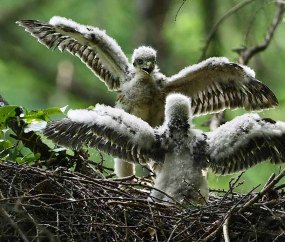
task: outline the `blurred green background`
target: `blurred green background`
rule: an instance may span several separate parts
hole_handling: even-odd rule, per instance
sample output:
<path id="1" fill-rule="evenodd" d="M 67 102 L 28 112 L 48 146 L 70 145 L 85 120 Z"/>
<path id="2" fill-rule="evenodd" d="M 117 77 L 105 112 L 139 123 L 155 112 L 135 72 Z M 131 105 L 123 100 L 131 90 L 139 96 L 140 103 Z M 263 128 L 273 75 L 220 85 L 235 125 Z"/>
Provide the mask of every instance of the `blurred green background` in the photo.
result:
<path id="1" fill-rule="evenodd" d="M 232 0 L 192 0 L 186 1 L 175 20 L 175 16 L 179 7 L 183 1 L 157 0 L 86 0 L 82 1 L 74 0 L 57 1 L 53 0 L 0 0 L 0 92 L 10 104 L 23 106 L 30 110 L 55 106 L 60 107 L 68 105 L 72 109 L 88 107 L 97 103 L 102 103 L 113 106 L 116 98 L 116 93 L 109 92 L 104 84 L 97 79 L 93 74 L 78 58 L 66 53 L 62 53 L 58 50 L 52 51 L 48 49 L 15 24 L 16 20 L 25 19 L 48 20 L 55 15 L 67 17 L 82 24 L 95 26 L 106 30 L 108 35 L 115 38 L 129 59 L 134 49 L 141 45 L 150 45 L 158 50 L 158 64 L 163 73 L 169 76 L 174 74 L 184 67 L 198 62 L 206 38 L 214 24 L 228 11 L 242 1 Z M 251 46 L 262 43 L 275 14 L 276 4 L 272 1 L 257 0 L 252 2 L 228 18 L 219 28 L 206 54 L 206 58 L 213 56 L 225 56 L 234 62 L 238 62 L 238 55 L 231 49 Z M 259 114 L 264 117 L 285 121 L 285 67 L 285 23 L 281 22 L 275 33 L 274 38 L 267 50 L 255 56 L 248 64 L 256 73 L 257 78 L 270 87 L 279 99 L 281 106 L 273 110 L 266 110 Z M 240 189 L 245 192 L 260 183 L 264 183 L 272 172 L 278 172 L 280 167 L 274 166 L 266 162 L 247 171 L 243 177 L 246 182 Z M 210 187 L 221 188 L 227 188 L 229 179 L 233 176 L 220 177 L 209 174 Z M 209 115 L 194 119 L 196 127 L 208 131 L 208 127 L 201 127 L 202 123 L 209 119 Z M 226 119 L 230 120 L 245 112 L 242 110 L 226 111 Z M 91 151 L 94 159 L 99 161 L 99 156 L 95 151 Z M 109 166 L 113 165 L 111 157 L 106 157 Z"/>

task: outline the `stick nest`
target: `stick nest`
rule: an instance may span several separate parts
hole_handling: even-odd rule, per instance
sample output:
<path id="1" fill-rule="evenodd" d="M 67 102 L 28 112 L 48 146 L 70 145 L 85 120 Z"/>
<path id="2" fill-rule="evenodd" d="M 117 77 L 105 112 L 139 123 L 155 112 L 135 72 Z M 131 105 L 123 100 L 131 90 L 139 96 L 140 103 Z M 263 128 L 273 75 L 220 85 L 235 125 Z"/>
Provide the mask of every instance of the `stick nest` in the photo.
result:
<path id="1" fill-rule="evenodd" d="M 0 241 L 140 241 L 219 241 L 223 240 L 240 241 L 285 241 L 285 232 L 284 185 L 275 186 L 284 174 L 280 173 L 278 177 L 272 175 L 260 193 L 254 192 L 255 188 L 247 194 L 238 194 L 233 190 L 243 182 L 239 182 L 241 175 L 236 179 L 230 182 L 228 191 L 222 190 L 212 190 L 209 201 L 206 205 L 200 206 L 191 203 L 184 205 L 175 202 L 167 204 L 153 202 L 148 198 L 151 186 L 147 185 L 146 180 L 134 176 L 124 179 L 116 179 L 94 178 L 62 168 L 52 171 L 3 161 L 0 165 Z"/>

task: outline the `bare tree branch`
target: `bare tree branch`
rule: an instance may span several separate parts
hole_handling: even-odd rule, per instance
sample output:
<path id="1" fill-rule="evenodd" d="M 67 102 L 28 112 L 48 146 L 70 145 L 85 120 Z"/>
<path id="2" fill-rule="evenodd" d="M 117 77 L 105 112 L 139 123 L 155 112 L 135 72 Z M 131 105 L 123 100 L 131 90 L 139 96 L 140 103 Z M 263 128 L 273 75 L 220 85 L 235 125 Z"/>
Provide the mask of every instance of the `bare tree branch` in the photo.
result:
<path id="1" fill-rule="evenodd" d="M 178 17 L 179 12 L 186 1 L 187 0 L 183 0 L 183 1 L 178 10 L 175 16 L 175 22 L 177 19 L 177 15 Z"/>
<path id="2" fill-rule="evenodd" d="M 239 63 L 244 64 L 246 65 L 253 56 L 258 53 L 265 50 L 269 45 L 270 44 L 273 37 L 276 29 L 278 25 L 282 20 L 282 17 L 284 12 L 284 8 L 283 3 L 277 2 L 277 6 L 276 13 L 275 17 L 267 33 L 264 41 L 260 45 L 254 46 L 248 49 L 247 48 L 237 49 L 233 50 L 239 54 Z"/>
<path id="3" fill-rule="evenodd" d="M 221 24 L 223 22 L 234 13 L 236 12 L 248 4 L 253 2 L 257 0 L 247 0 L 245 1 L 240 3 L 235 6 L 226 13 L 213 27 L 208 36 L 205 43 L 204 47 L 202 48 L 202 52 L 199 58 L 198 62 L 202 61 L 206 57 L 206 53 L 211 42 L 218 28 Z"/>
<path id="4" fill-rule="evenodd" d="M 256 17 L 261 10 L 265 9 L 267 5 L 274 3 L 277 3 L 270 0 L 258 8 L 254 14 L 253 13 L 251 19 L 250 19 L 248 24 L 248 28 L 245 35 L 244 42 L 244 46 L 247 46 L 249 35 L 254 25 L 254 20 L 255 22 Z"/>
<path id="5" fill-rule="evenodd" d="M 276 15 L 271 26 L 270 27 L 263 43 L 259 45 L 252 47 L 248 49 L 235 49 L 236 52 L 239 53 L 239 63 L 242 64 L 246 65 L 253 56 L 261 51 L 264 51 L 269 45 L 273 37 L 275 31 L 278 25 L 282 20 L 282 17 L 284 12 L 284 8 L 283 3 L 277 2 L 277 6 Z M 216 114 L 212 115 L 211 120 L 205 123 L 208 123 L 211 131 L 215 130 L 217 128 L 222 124 L 224 123 L 225 119 L 224 110 L 223 112 Z M 246 1 L 247 3 L 251 1 Z M 209 37 L 212 34 L 210 33 Z"/>

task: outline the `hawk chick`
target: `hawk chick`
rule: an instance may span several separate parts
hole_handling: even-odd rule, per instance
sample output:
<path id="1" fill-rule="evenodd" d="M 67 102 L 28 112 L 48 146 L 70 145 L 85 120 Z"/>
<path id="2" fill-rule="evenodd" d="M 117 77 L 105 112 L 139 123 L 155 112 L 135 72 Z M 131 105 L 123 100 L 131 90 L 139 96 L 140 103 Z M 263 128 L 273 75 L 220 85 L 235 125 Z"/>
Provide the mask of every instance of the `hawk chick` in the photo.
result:
<path id="1" fill-rule="evenodd" d="M 56 143 L 74 149 L 80 149 L 83 145 L 96 148 L 111 155 L 132 163 L 148 163 L 153 160 L 156 165 L 154 170 L 156 174 L 156 178 L 154 187 L 164 192 L 164 194 L 154 189 L 151 194 L 156 200 L 171 201 L 171 197 L 180 202 L 191 200 L 201 202 L 208 197 L 208 181 L 202 174 L 202 169 L 209 167 L 217 174 L 228 174 L 247 169 L 262 161 L 269 160 L 276 165 L 285 161 L 285 123 L 261 118 L 256 114 L 245 114 L 221 126 L 213 132 L 206 133 L 192 128 L 191 118 L 192 114 L 190 101 L 188 97 L 180 94 L 171 94 L 166 98 L 165 119 L 163 125 L 153 129 L 149 124 L 142 120 L 121 110 L 102 105 L 96 105 L 96 109 L 88 110 L 72 110 L 68 112 L 68 118 L 50 123 L 44 131 L 45 135 Z"/>
<path id="2" fill-rule="evenodd" d="M 78 56 L 94 73 L 99 79 L 105 83 L 109 90 L 118 92 L 116 107 L 124 110 L 129 113 L 141 118 L 153 127 L 161 125 L 164 119 L 164 109 L 166 96 L 171 93 L 181 93 L 192 98 L 191 110 L 194 116 L 218 112 L 225 109 L 245 108 L 247 110 L 259 110 L 272 108 L 278 105 L 278 100 L 268 87 L 256 79 L 254 72 L 245 66 L 229 62 L 225 57 L 208 59 L 198 64 L 187 67 L 171 77 L 167 77 L 160 72 L 156 64 L 156 51 L 150 47 L 140 47 L 134 51 L 131 64 L 117 42 L 103 31 L 91 26 L 85 26 L 61 17 L 55 16 L 48 22 L 33 20 L 23 20 L 16 22 L 48 48 L 58 48 L 62 51 L 66 50 L 72 54 Z M 115 171 L 119 177 L 134 174 L 134 166 L 126 163 L 119 159 L 115 159 Z"/>

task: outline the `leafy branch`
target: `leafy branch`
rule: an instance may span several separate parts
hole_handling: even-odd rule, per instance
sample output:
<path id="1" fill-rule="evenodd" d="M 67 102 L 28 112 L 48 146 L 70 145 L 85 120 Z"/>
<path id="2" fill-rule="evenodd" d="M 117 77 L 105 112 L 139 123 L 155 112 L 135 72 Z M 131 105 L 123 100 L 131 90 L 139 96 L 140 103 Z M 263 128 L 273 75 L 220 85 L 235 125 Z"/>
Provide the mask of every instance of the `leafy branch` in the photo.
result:
<path id="1" fill-rule="evenodd" d="M 3 104 L 1 108 L 2 113 L 1 118 L 1 124 L 0 128 L 7 124 L 7 126 L 15 133 L 14 137 L 13 135 L 11 136 L 17 140 L 22 141 L 23 145 L 31 150 L 34 154 L 39 153 L 41 154 L 41 158 L 44 159 L 48 159 L 51 157 L 52 153 L 50 152 L 50 148 L 45 144 L 42 141 L 40 136 L 33 132 L 24 133 L 24 128 L 26 127 L 26 123 L 24 120 L 20 119 L 20 116 L 24 114 L 24 110 L 20 107 L 13 106 L 9 106 L 9 104 L 0 94 L 0 103 L 2 103 Z M 5 108 L 7 110 L 2 110 Z"/>

